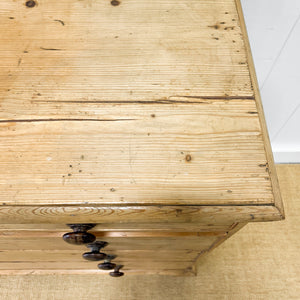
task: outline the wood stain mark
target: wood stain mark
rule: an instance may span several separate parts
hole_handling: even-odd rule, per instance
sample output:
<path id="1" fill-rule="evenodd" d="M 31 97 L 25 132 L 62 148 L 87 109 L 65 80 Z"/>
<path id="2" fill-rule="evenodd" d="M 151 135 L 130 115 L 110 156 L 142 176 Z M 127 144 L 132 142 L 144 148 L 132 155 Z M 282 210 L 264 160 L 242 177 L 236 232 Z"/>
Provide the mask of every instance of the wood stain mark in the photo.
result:
<path id="1" fill-rule="evenodd" d="M 224 27 L 224 30 L 234 30 L 235 26 L 226 26 L 228 27 Z"/>
<path id="2" fill-rule="evenodd" d="M 210 25 L 207 27 L 212 28 L 213 28 L 217 30 L 218 29 L 220 28 L 219 24 L 214 24 L 216 25 Z"/>
<path id="3" fill-rule="evenodd" d="M 28 0 L 25 4 L 26 7 L 31 8 L 35 7 L 37 4 L 36 2 L 32 0 Z"/>
<path id="4" fill-rule="evenodd" d="M 62 26 L 66 26 L 65 25 L 64 21 L 57 19 L 54 20 L 55 22 L 59 22 Z"/>
<path id="5" fill-rule="evenodd" d="M 132 121 L 137 119 L 83 119 L 77 118 L 79 119 L 71 118 L 61 118 L 59 119 L 26 119 L 8 120 L 0 120 L 0 123 L 10 123 L 19 122 L 17 123 L 24 122 L 43 122 L 60 121 L 95 121 L 104 122 L 123 121 Z"/>
<path id="6" fill-rule="evenodd" d="M 50 48 L 40 47 L 41 50 L 50 51 L 62 51 L 63 49 L 54 48 Z"/>
<path id="7" fill-rule="evenodd" d="M 267 165 L 267 163 L 263 164 L 260 164 L 257 166 L 262 167 L 266 167 Z"/>
<path id="8" fill-rule="evenodd" d="M 163 99 L 160 99 L 156 100 L 148 100 L 150 101 L 142 100 L 135 100 L 131 101 L 125 100 L 124 101 L 120 100 L 111 100 L 113 101 L 105 100 L 72 100 L 68 101 L 62 100 L 37 100 L 34 102 L 53 103 L 84 103 L 89 104 L 87 103 L 95 104 L 99 103 L 108 104 L 160 104 L 181 104 L 179 103 L 186 104 L 200 104 L 207 103 L 204 101 L 187 101 L 181 100 Z M 169 97 L 176 97 L 192 99 L 213 100 L 255 100 L 255 96 L 185 96 L 175 95 Z"/>
<path id="9" fill-rule="evenodd" d="M 113 0 L 110 2 L 112 6 L 119 6 L 120 5 L 120 1 L 116 0 Z"/>
<path id="10" fill-rule="evenodd" d="M 188 153 L 185 157 L 185 160 L 188 162 L 190 162 L 192 159 L 191 155 L 189 154 Z"/>
<path id="11" fill-rule="evenodd" d="M 176 95 L 174 96 L 170 96 L 173 97 L 192 98 L 196 99 L 200 99 L 217 100 L 255 100 L 255 97 L 253 96 L 226 96 L 228 95 L 220 96 L 192 96 L 194 95 L 188 96 L 184 96 Z"/>

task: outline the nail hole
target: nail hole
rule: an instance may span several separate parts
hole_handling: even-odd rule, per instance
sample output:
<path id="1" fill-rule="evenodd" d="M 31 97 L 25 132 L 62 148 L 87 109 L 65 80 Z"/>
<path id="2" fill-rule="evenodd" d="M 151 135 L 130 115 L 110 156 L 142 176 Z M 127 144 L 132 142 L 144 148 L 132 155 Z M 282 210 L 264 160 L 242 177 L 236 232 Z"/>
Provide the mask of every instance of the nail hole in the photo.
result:
<path id="1" fill-rule="evenodd" d="M 185 158 L 186 161 L 189 162 L 193 159 L 192 158 L 190 154 L 187 154 Z"/>
<path id="2" fill-rule="evenodd" d="M 34 8 L 32 7 L 36 6 L 36 2 L 32 0 L 30 0 L 26 2 L 25 5 L 30 8 Z"/>

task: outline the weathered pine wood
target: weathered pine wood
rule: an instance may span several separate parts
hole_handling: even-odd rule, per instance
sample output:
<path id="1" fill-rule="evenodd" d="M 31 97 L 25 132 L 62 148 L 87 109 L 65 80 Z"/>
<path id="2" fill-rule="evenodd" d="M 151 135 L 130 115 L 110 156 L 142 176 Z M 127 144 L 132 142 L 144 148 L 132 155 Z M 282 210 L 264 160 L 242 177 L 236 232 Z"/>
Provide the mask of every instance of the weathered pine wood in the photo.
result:
<path id="1" fill-rule="evenodd" d="M 146 2 L 130 0 L 115 7 L 108 2 L 94 3 L 88 5 L 67 0 L 63 2 L 43 0 L 33 7 L 26 7 L 23 2 L 6 3 L 1 16 L 5 29 L 2 36 L 4 65 L 2 69 L 3 79 L 0 117 L 1 159 L 3 170 L 0 186 L 0 197 L 6 205 L 123 204 L 133 203 L 170 205 L 267 204 L 274 203 L 271 181 L 248 65 L 243 30 L 234 1 L 156 1 Z"/>
<path id="2" fill-rule="evenodd" d="M 101 275 L 107 276 L 107 271 L 103 271 L 98 269 L 22 269 L 18 270 L 12 269 L 0 269 L 0 275 L 96 275 L 95 277 L 98 278 L 97 275 Z M 194 266 L 190 266 L 185 269 L 156 269 L 152 270 L 142 269 L 132 269 L 126 268 L 126 275 L 153 275 L 178 276 L 194 276 L 196 275 Z M 40 276 L 35 276 L 38 277 Z"/>
<path id="3" fill-rule="evenodd" d="M 60 1 L 40 0 L 36 6 L 29 8 L 24 5 L 24 1 L 19 0 L 14 2 L 6 1 L 0 15 L 2 24 L 1 41 L 2 57 L 6 60 L 2 70 L 1 93 L 7 103 L 29 108 L 39 112 L 40 101 L 143 101 L 167 99 L 171 96 L 239 96 L 252 97 L 253 93 L 250 81 L 245 51 L 238 19 L 238 15 L 233 1 L 216 0 L 196 1 L 169 1 L 155 0 L 150 2 L 134 0 L 123 1 L 119 6 L 112 6 L 110 1 L 85 2 L 68 0 Z"/>
<path id="4" fill-rule="evenodd" d="M 98 238 L 116 237 L 131 238 L 135 238 L 140 237 L 147 238 L 166 237 L 164 238 L 175 237 L 195 237 L 218 236 L 223 236 L 226 232 L 224 229 L 223 232 L 174 232 L 176 231 L 170 232 L 150 232 L 146 231 L 136 232 L 137 231 L 123 232 L 118 231 L 116 232 L 109 232 L 105 231 L 105 232 L 89 230 L 89 233 L 93 234 Z M 0 237 L 3 238 L 36 238 L 61 237 L 67 231 L 31 231 L 28 230 L 24 231 L 0 231 Z"/>
<path id="5" fill-rule="evenodd" d="M 195 223 L 161 223 L 116 223 L 106 223 L 98 224 L 91 230 L 94 232 L 100 231 L 103 232 L 125 232 L 136 232 L 140 231 L 147 232 L 226 232 L 230 230 L 235 223 L 229 222 L 218 222 L 213 224 L 209 223 L 203 223 L 199 222 Z M 16 233 L 21 234 L 28 231 L 33 232 L 51 231 L 58 232 L 66 232 L 70 231 L 70 227 L 65 224 L 43 224 L 37 224 L 0 224 L 0 232 L 10 235 Z"/>
<path id="6" fill-rule="evenodd" d="M 0 168 L 0 224 L 10 224 L 9 230 L 0 230 L 0 268 L 5 274 L 9 269 L 39 271 L 55 269 L 75 271 L 84 269 L 94 271 L 95 263 L 81 261 L 80 248 L 64 243 L 60 236 L 67 231 L 42 224 L 91 223 L 114 224 L 118 231 L 100 230 L 91 231 L 99 238 L 109 242 L 108 251 L 119 252 L 118 263 L 125 264 L 125 270 L 158 273 L 170 272 L 195 273 L 194 261 L 223 242 L 248 222 L 278 220 L 284 217 L 276 175 L 240 4 L 238 0 L 146 1 L 129 0 L 113 5 L 109 1 L 93 2 L 65 0 L 59 1 L 42 0 L 29 6 L 18 0 L 14 2 L 6 2 L 0 16 L 4 29 L 1 35 L 1 57 L 5 62 L 0 71 Z M 14 223 L 29 224 L 24 230 L 13 229 Z M 40 224 L 42 230 L 30 230 L 30 224 Z M 134 228 L 121 230 L 123 223 Z M 148 231 L 152 223 L 157 230 Z M 122 255 L 127 250 L 128 258 Z"/>
<path id="7" fill-rule="evenodd" d="M 8 262 L 0 262 L 0 270 L 6 270 L 10 269 L 21 270 L 28 269 L 32 270 L 39 269 L 69 269 L 73 270 L 80 269 L 89 269 L 93 270 L 97 269 L 97 262 L 92 262 L 81 260 L 81 262 L 72 262 L 62 261 L 50 262 L 45 261 L 37 262 L 39 261 L 24 262 L 20 261 Z M 124 264 L 124 271 L 129 269 L 133 269 L 146 270 L 156 272 L 160 270 L 169 269 L 182 269 L 191 268 L 194 262 L 184 260 L 180 262 L 176 261 L 167 261 L 159 262 L 148 260 L 143 260 L 135 262 L 133 261 L 126 261 L 126 259 L 120 259 L 117 261 L 121 264 Z M 108 274 L 108 272 L 105 273 Z"/>
<path id="8" fill-rule="evenodd" d="M 0 262 L 8 262 L 19 261 L 28 262 L 32 261 L 39 262 L 73 262 L 75 263 L 83 261 L 82 254 L 88 250 L 83 248 L 75 250 L 16 250 L 0 251 Z M 110 254 L 117 255 L 117 258 L 113 261 L 117 263 L 120 259 L 123 260 L 142 263 L 147 260 L 158 261 L 178 261 L 176 262 L 184 261 L 188 261 L 193 262 L 196 258 L 198 254 L 198 251 L 184 250 L 178 250 L 170 249 L 169 251 L 165 251 L 159 250 L 160 251 L 138 250 L 126 250 L 112 251 L 107 249 L 103 249 L 103 252 Z M 100 262 L 94 262 L 96 265 Z"/>
<path id="9" fill-rule="evenodd" d="M 102 239 L 109 243 L 109 245 L 105 250 L 109 251 L 124 250 L 154 250 L 158 251 L 162 250 L 166 251 L 175 250 L 198 251 L 207 249 L 217 240 L 227 235 L 223 235 L 192 237 L 155 237 L 157 238 L 149 237 L 106 237 Z M 87 252 L 87 248 L 83 246 L 75 246 L 64 242 L 61 237 L 31 237 L 17 238 L 11 237 L 13 238 L 0 238 L 0 244 L 1 250 L 17 250 L 15 249 L 24 250 L 69 250 L 80 249 L 84 252 Z"/>
<path id="10" fill-rule="evenodd" d="M 255 97 L 260 123 L 262 131 L 262 138 L 263 136 L 265 150 L 268 163 L 267 166 L 271 181 L 274 198 L 275 205 L 278 210 L 282 216 L 283 220 L 285 216 L 280 190 L 277 173 L 274 161 L 272 150 L 265 118 L 260 94 L 259 87 L 252 55 L 245 23 L 244 17 L 240 0 L 235 0 L 240 22 L 241 30 L 244 38 L 244 42 L 251 80 L 252 85 Z"/>
<path id="11" fill-rule="evenodd" d="M 110 105 L 102 114 L 100 121 L 97 116 L 93 121 L 74 121 L 10 122 L 0 124 L 1 129 L 0 160 L 3 166 L 0 183 L 0 195 L 2 203 L 16 205 L 112 204 L 128 204 L 132 203 L 169 205 L 180 204 L 196 205 L 241 204 L 269 204 L 274 202 L 258 118 L 252 112 L 256 110 L 254 101 L 247 101 L 243 105 L 238 101 L 211 101 L 196 105 L 156 105 L 152 107 L 141 105 L 114 108 Z"/>
<path id="12" fill-rule="evenodd" d="M 174 222 L 183 224 L 188 223 L 212 224 L 216 223 L 229 222 L 269 221 L 282 219 L 282 216 L 276 207 L 271 205 L 265 206 L 260 206 L 254 205 L 252 206 L 121 206 L 97 207 L 81 206 L 77 207 L 67 206 L 0 206 L 0 222 L 6 224 L 16 224 L 16 219 L 19 224 L 28 224 L 35 223 L 39 224 L 50 223 L 63 223 L 67 224 L 74 223 L 126 223 L 137 224 L 137 229 L 140 222 L 155 223 L 164 223 L 171 228 Z"/>

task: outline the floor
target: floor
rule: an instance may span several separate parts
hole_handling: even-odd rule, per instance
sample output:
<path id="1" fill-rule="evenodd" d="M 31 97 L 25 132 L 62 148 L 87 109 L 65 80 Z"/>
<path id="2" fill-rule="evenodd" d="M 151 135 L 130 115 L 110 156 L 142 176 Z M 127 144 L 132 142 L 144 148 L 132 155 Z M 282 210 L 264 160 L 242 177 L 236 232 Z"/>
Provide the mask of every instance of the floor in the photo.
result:
<path id="1" fill-rule="evenodd" d="M 121 278 L 112 278 L 104 276 L 84 275 L 28 276 L 0 276 L 0 299 L 11 300 L 61 300 L 83 300 L 87 299 L 108 300 L 158 300 L 170 299 L 174 300 L 227 299 L 234 300 L 261 299 L 265 300 L 288 299 L 300 299 L 300 181 L 300 165 L 278 165 L 278 173 L 286 210 L 286 220 L 277 222 L 249 224 L 210 254 L 198 262 L 198 277 L 135 276 L 125 276 Z"/>

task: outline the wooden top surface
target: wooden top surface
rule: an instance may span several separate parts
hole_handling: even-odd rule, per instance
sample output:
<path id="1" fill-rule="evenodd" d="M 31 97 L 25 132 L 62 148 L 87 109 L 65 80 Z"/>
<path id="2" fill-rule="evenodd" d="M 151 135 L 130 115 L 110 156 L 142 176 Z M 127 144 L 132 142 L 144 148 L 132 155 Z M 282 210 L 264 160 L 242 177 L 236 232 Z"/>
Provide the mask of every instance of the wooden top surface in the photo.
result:
<path id="1" fill-rule="evenodd" d="M 248 64 L 246 38 L 235 0 L 135 0 L 109 1 L 42 0 L 35 2 L 1 0 L 0 18 L 1 22 L 0 117 L 0 200 L 7 205 L 68 204 L 190 204 L 194 205 L 267 204 L 275 203 L 272 188 L 276 182 L 269 171 L 272 160 L 265 151 L 269 146 L 259 100 L 254 88 L 255 80 L 250 78 L 251 68 Z"/>

